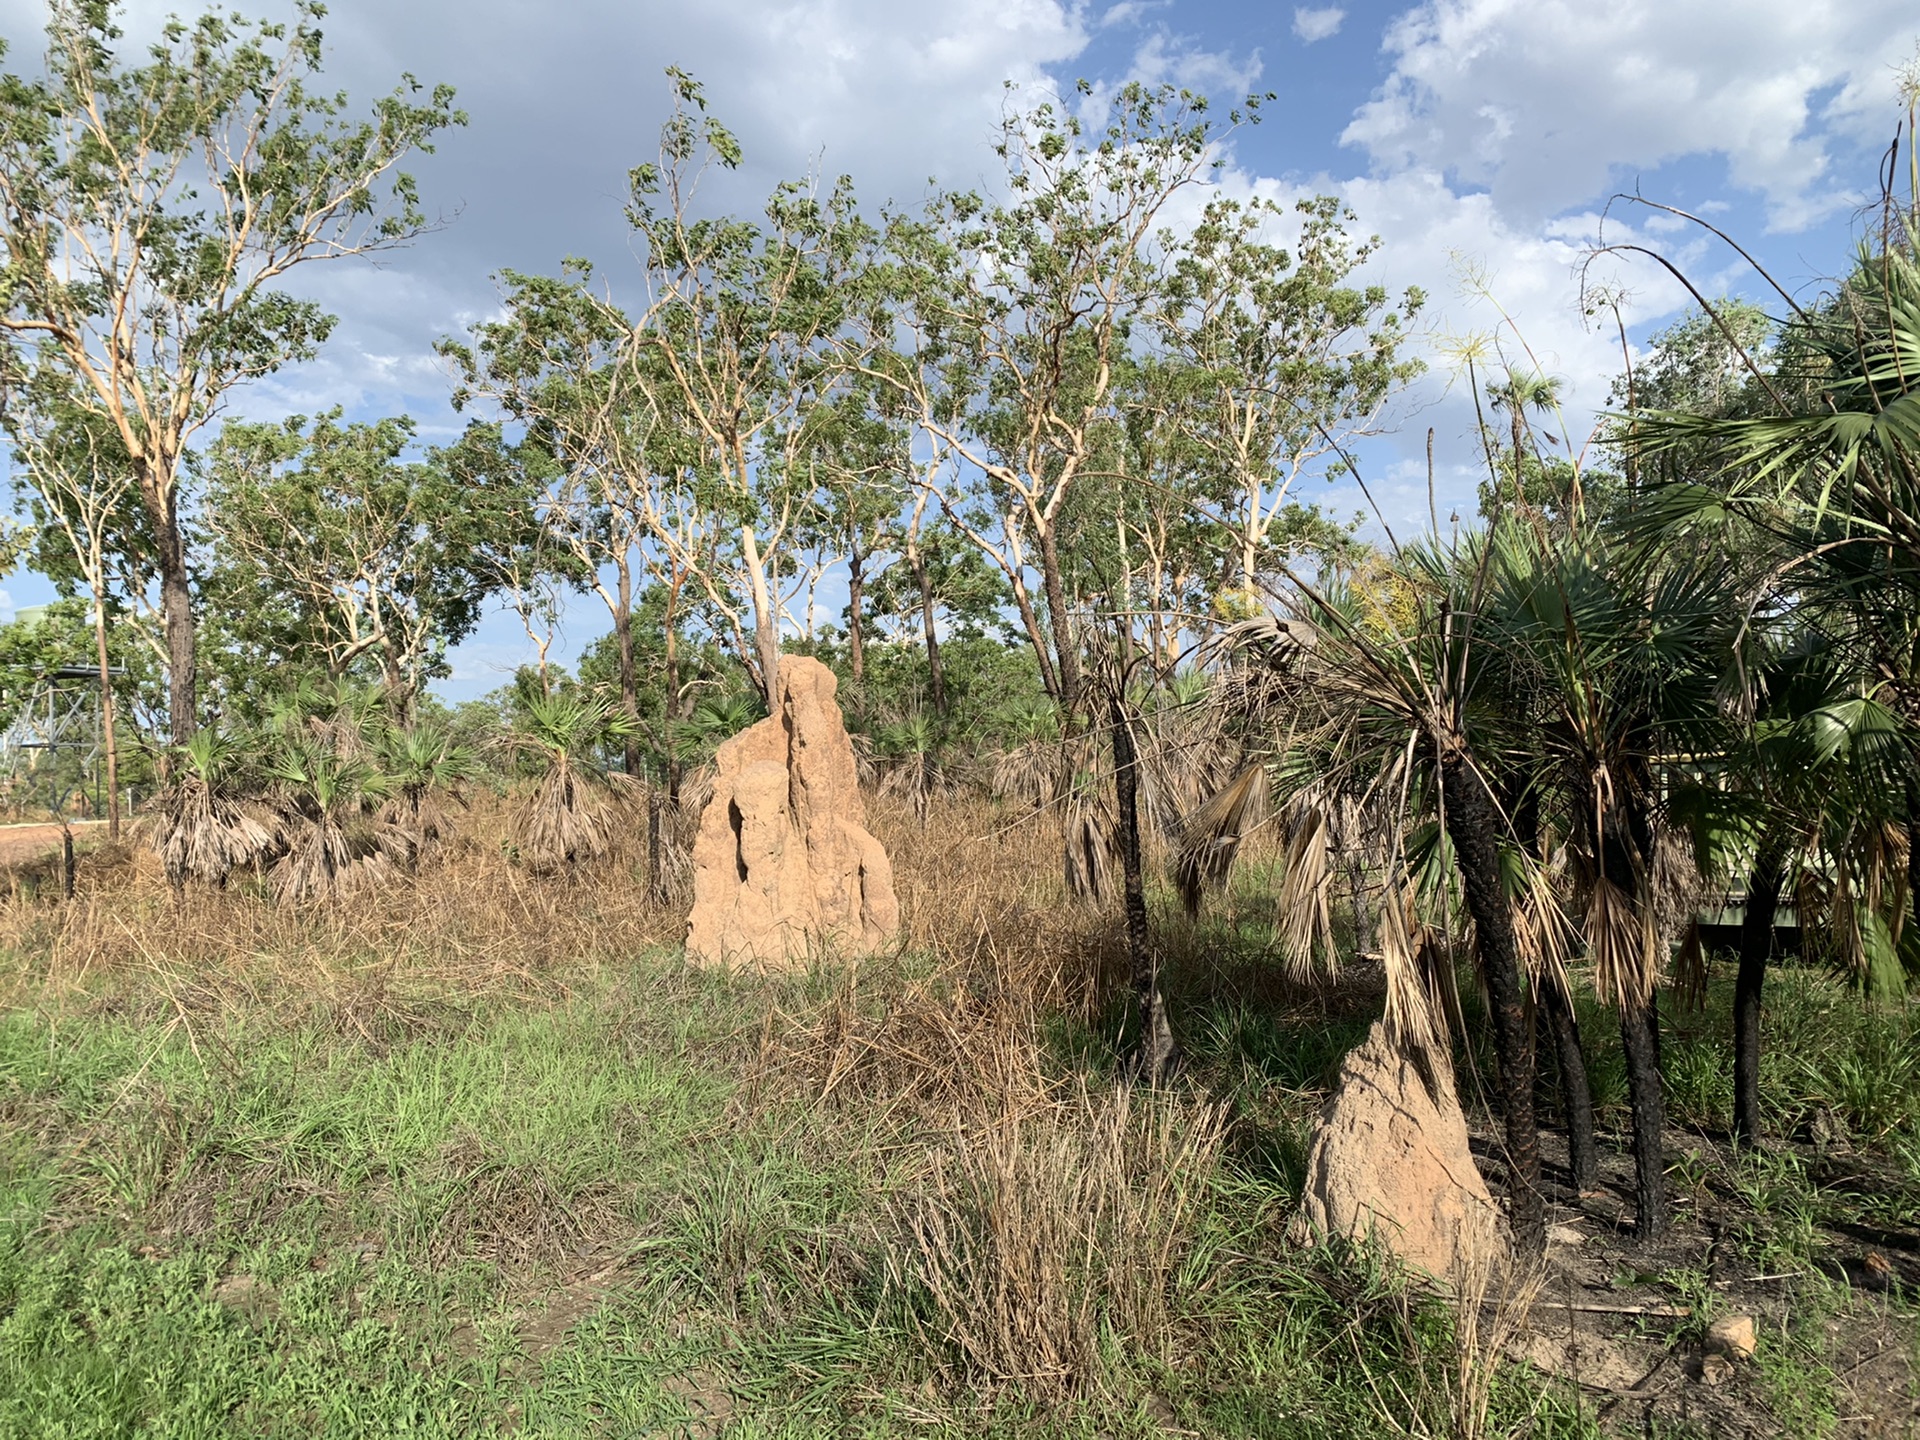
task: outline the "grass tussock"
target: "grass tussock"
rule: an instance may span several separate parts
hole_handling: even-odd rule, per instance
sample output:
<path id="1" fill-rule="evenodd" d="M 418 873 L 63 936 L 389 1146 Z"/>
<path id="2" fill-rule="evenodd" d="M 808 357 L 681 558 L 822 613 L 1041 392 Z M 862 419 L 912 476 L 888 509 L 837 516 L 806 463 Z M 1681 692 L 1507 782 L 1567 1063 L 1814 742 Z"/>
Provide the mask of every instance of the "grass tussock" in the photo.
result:
<path id="1" fill-rule="evenodd" d="M 1121 1087 L 955 1123 L 944 1144 L 933 1151 L 926 1180 L 895 1203 L 908 1241 L 892 1258 L 923 1290 L 931 1313 L 922 1334 L 950 1350 L 965 1379 L 993 1390 L 1017 1385 L 1028 1393 L 1073 1395 L 1098 1390 L 1107 1375 L 1104 1350 L 1110 1342 L 1167 1361 L 1180 1273 L 1221 1147 L 1224 1115 L 1216 1105 L 1155 1096 L 1140 1101 Z"/>

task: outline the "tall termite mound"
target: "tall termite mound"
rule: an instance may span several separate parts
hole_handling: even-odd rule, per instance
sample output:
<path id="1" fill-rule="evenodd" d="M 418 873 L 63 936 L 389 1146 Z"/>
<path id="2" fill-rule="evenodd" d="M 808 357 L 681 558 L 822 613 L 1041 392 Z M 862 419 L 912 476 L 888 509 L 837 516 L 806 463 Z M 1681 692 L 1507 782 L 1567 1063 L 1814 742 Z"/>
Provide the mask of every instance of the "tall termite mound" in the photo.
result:
<path id="1" fill-rule="evenodd" d="M 716 777 L 694 844 L 694 897 L 686 945 L 688 957 L 699 964 L 760 968 L 800 968 L 812 954 L 862 955 L 889 944 L 900 922 L 889 857 L 866 826 L 854 755 L 835 696 L 838 683 L 830 668 L 810 657 L 785 656 L 779 661 L 772 714 L 725 742 L 716 753 Z"/>

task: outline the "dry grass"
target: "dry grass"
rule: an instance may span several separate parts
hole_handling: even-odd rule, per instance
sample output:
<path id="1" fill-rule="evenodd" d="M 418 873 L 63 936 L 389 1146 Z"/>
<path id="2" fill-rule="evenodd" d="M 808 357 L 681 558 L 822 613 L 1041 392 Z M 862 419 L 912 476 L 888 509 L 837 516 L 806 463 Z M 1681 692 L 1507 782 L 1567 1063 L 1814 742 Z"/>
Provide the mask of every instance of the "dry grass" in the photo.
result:
<path id="1" fill-rule="evenodd" d="M 1165 1357 L 1178 1269 L 1189 1245 L 1191 1223 L 1217 1162 L 1225 1126 L 1218 1106 L 1166 1097 L 1137 1098 L 1126 1086 L 1099 1092 L 1082 1089 L 1073 1099 L 955 1120 L 945 1146 L 934 1152 L 926 1182 L 897 1201 L 903 1235 L 890 1259 L 897 1274 L 919 1284 L 931 1304 L 930 1339 L 951 1348 L 967 1380 L 988 1387 L 1017 1386 L 1028 1394 L 1086 1394 L 1107 1374 L 1101 1349 L 1107 1333 L 1136 1352 Z"/>
<path id="2" fill-rule="evenodd" d="M 485 798 L 463 817 L 461 829 L 426 866 L 325 902 L 277 901 L 257 876 L 243 874 L 223 888 L 190 885 L 178 907 L 159 859 L 143 845 L 100 849 L 82 858 L 71 905 L 50 896 L 0 907 L 0 948 L 20 958 L 3 982 L 17 999 L 54 996 L 109 979 L 122 1000 L 141 991 L 189 1009 L 288 1001 L 335 1011 L 370 1038 L 373 1021 L 405 1020 L 409 1006 L 452 993 L 468 999 L 508 991 L 554 992 L 567 986 L 569 969 L 627 959 L 679 940 L 685 917 L 650 902 L 633 866 L 644 863 L 644 835 L 633 835 L 609 858 L 565 877 L 538 877 L 511 860 L 503 843 L 511 817 L 506 803 Z"/>

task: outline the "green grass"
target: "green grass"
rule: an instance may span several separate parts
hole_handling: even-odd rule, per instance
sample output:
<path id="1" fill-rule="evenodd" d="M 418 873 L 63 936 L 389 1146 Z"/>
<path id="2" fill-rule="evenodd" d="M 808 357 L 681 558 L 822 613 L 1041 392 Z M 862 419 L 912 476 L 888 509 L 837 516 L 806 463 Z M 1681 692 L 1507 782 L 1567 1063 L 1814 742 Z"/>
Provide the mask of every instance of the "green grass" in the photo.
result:
<path id="1" fill-rule="evenodd" d="M 1108 1318 L 1093 1381 L 1060 1395 L 972 1376 L 912 1273 L 899 1217 L 941 1137 L 860 1105 L 824 1108 L 761 1066 L 758 1047 L 771 1009 L 803 1015 L 830 993 L 826 979 L 776 985 L 708 979 L 663 959 L 580 981 L 561 1001 L 493 1000 L 410 1007 L 411 1021 L 368 1035 L 303 1009 L 292 1023 L 266 1006 L 204 1011 L 101 993 L 0 1021 L 0 1437 L 245 1436 L 1005 1435 L 1147 1437 L 1174 1427 L 1227 1437 L 1376 1436 L 1394 1407 L 1444 1423 L 1451 1313 L 1366 1263 L 1288 1250 L 1280 1241 L 1316 1086 L 1351 1037 L 1328 1033 L 1307 1047 L 1248 1008 L 1222 1010 L 1195 1060 L 1209 1072 L 1239 1067 L 1244 1121 L 1203 1190 L 1171 1289 L 1166 1345 L 1149 1354 Z M 1516 1433 L 1588 1434 L 1521 1379 L 1501 1382 L 1494 1409 Z"/>
<path id="2" fill-rule="evenodd" d="M 180 991 L 134 978 L 0 1016 L 0 1436 L 1059 1436 L 1127 1440 L 1180 1432 L 1253 1439 L 1452 1433 L 1458 1386 L 1454 1312 L 1361 1253 L 1297 1252 L 1281 1240 L 1324 1091 L 1370 1018 L 1354 1007 L 1282 995 L 1237 938 L 1257 917 L 1180 955 L 1172 992 L 1190 1064 L 1168 1105 L 1225 1104 L 1226 1137 L 1195 1187 L 1151 1336 L 1096 1293 L 1097 1360 L 1069 1383 L 1029 1383 L 979 1371 L 921 1278 L 910 1222 L 955 1144 L 954 1115 L 874 1080 L 817 1104 L 819 1074 L 780 1049 L 836 1013 L 848 1024 L 878 1024 L 912 984 L 935 986 L 930 1004 L 983 1005 L 977 981 L 916 956 L 867 969 L 851 1001 L 833 976 L 742 982 L 690 972 L 669 955 L 572 975 L 534 995 L 407 994 L 366 1013 Z M 1764 1097 L 1773 1122 L 1790 1131 L 1828 1113 L 1894 1178 L 1850 1187 L 1793 1149 L 1726 1157 L 1708 1138 L 1673 1157 L 1679 1191 L 1736 1196 L 1742 1220 L 1727 1238 L 1762 1272 L 1814 1267 L 1836 1220 L 1910 1227 L 1920 1209 L 1920 1079 L 1909 1016 L 1865 1009 L 1816 973 L 1783 969 L 1770 986 Z M 1763 1338 L 1759 1382 L 1784 1434 L 1821 1434 L 1840 1413 L 1824 1324 L 1847 1301 L 1843 1286 L 1816 1278 L 1797 1290 L 1795 1323 Z M 1723 983 L 1705 1015 L 1670 1014 L 1664 1054 L 1676 1124 L 1709 1134 L 1728 1118 Z M 1519 1366 L 1494 1367 L 1489 1435 L 1593 1436 L 1592 1410 Z M 1055 1082 L 1102 1086 L 1127 1017 L 1118 1003 L 1090 1018 L 1035 1016 Z M 1680 1265 L 1648 1279 L 1696 1311 L 1673 1341 L 1692 1344 L 1720 1301 L 1705 1271 Z M 1605 1119 L 1625 1118 L 1607 1016 L 1582 1015 Z"/>

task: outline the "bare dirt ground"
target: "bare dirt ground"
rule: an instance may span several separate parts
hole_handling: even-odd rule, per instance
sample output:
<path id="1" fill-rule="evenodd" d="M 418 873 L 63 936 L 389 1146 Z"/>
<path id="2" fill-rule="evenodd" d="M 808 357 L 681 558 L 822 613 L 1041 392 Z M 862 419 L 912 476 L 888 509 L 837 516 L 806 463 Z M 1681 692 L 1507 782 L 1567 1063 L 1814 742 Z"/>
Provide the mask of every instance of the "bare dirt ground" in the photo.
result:
<path id="1" fill-rule="evenodd" d="M 0 825 L 0 866 L 25 865 L 59 849 L 61 842 L 62 826 L 56 822 Z M 105 823 L 100 821 L 73 821 L 71 826 L 76 842 L 105 832 Z"/>
<path id="2" fill-rule="evenodd" d="M 1702 1136 L 1669 1131 L 1668 1150 L 1703 1162 L 1694 1180 L 1675 1174 L 1676 1220 L 1668 1240 L 1649 1247 L 1631 1239 L 1632 1160 L 1624 1148 L 1603 1146 L 1601 1189 L 1576 1198 L 1565 1184 L 1563 1137 L 1542 1133 L 1550 1187 L 1548 1278 L 1532 1307 L 1527 1330 L 1508 1346 L 1510 1354 L 1575 1385 L 1602 1423 L 1620 1433 L 1728 1437 L 1779 1437 L 1784 1409 L 1796 1433 L 1886 1437 L 1920 1435 L 1913 1316 L 1904 1300 L 1920 1292 L 1920 1235 L 1831 1222 L 1816 1225 L 1818 1258 L 1782 1271 L 1756 1264 L 1747 1249 L 1755 1216 L 1725 1188 L 1732 1152 Z M 1811 1182 L 1831 1187 L 1875 1186 L 1876 1159 L 1786 1140 L 1774 1152 L 1799 1152 Z M 1760 1360 L 1718 1357 L 1705 1332 L 1713 1318 L 1751 1316 L 1760 1340 Z M 1475 1143 L 1490 1171 L 1493 1136 L 1483 1132 Z M 1808 1413 L 1793 1417 L 1797 1401 L 1806 1401 Z M 1811 1286 L 1816 1274 L 1832 1284 Z"/>

